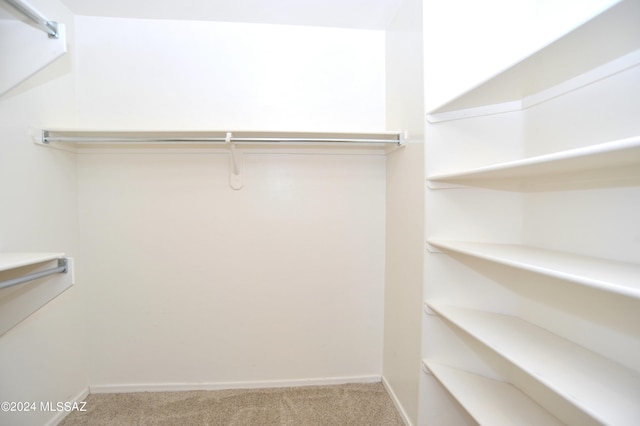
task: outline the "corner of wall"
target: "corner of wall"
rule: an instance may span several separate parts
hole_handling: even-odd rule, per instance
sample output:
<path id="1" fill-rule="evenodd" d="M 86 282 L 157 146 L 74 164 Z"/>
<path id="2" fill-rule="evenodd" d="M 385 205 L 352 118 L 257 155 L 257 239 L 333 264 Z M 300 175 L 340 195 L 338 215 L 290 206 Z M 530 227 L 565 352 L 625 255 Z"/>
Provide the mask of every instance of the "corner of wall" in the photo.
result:
<path id="1" fill-rule="evenodd" d="M 383 358 L 383 381 L 392 398 L 408 424 L 417 424 L 419 392 L 422 314 L 424 225 L 424 124 L 422 12 L 422 2 L 417 0 L 404 0 L 388 29 L 386 37 L 386 91 L 387 129 L 407 131 L 410 140 L 405 147 L 387 155 L 386 247 L 384 353 Z"/>

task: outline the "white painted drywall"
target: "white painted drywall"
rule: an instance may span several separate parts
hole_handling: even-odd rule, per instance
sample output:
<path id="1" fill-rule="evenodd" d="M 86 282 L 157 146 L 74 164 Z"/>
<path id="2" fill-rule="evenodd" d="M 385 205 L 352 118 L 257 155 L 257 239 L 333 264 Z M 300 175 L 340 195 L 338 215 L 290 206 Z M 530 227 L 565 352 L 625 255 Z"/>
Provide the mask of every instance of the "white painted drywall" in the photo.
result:
<path id="1" fill-rule="evenodd" d="M 422 4 L 419 0 L 405 0 L 387 31 L 386 42 L 386 87 L 387 127 L 391 129 L 402 129 L 408 132 L 408 143 L 406 147 L 389 154 L 387 158 L 385 311 L 383 370 L 384 379 L 407 421 L 417 425 L 420 369 L 423 273 L 424 225 L 424 128 Z"/>
<path id="2" fill-rule="evenodd" d="M 14 88 L 0 98 L 0 238 L 0 250 L 10 252 L 64 252 L 70 257 L 78 254 L 76 159 L 72 154 L 47 149 L 34 145 L 28 137 L 29 126 L 58 125 L 72 125 L 74 118 L 74 80 L 71 57 L 67 55 Z M 36 412 L 0 412 L 0 423 L 15 425 L 43 425 L 65 413 L 40 411 L 40 401 L 71 401 L 87 390 L 85 331 L 82 292 L 83 282 L 77 281 L 75 285 L 0 337 L 0 401 L 32 401 L 38 403 Z M 73 34 L 73 16 L 60 2 L 53 0 L 41 1 L 33 0 L 32 4 L 47 15 L 65 23 L 69 36 Z"/>
<path id="3" fill-rule="evenodd" d="M 90 379 L 93 390 L 247 386 L 380 377 L 382 368 L 385 196 L 385 157 L 378 156 L 286 154 L 282 152 L 246 154 L 243 190 L 229 189 L 227 154 L 176 153 L 79 154 L 79 210 L 83 268 L 78 275 L 90 285 Z M 77 17 L 79 123 L 82 127 L 172 129 L 384 130 L 384 32 L 261 25 L 115 19 Z"/>
<path id="4" fill-rule="evenodd" d="M 372 31 L 271 25 L 77 17 L 78 32 L 79 122 L 82 126 L 97 128 L 173 128 L 239 130 L 324 130 L 333 131 L 384 130 L 384 31 Z"/>

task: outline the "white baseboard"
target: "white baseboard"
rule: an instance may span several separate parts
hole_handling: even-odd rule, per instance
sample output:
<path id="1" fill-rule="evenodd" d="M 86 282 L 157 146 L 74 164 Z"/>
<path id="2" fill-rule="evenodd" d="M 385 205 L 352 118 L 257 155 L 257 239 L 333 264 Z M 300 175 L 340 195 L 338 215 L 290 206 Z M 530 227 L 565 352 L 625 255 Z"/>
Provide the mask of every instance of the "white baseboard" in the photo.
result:
<path id="1" fill-rule="evenodd" d="M 103 393 L 122 393 L 145 392 L 171 392 L 201 390 L 255 389 L 262 388 L 270 388 L 293 387 L 309 386 L 332 385 L 354 383 L 373 383 L 382 381 L 382 376 L 349 376 L 343 377 L 304 379 L 245 382 L 224 382 L 202 383 L 159 383 L 125 384 L 90 385 L 90 393 L 94 394 Z"/>
<path id="2" fill-rule="evenodd" d="M 70 412 L 66 411 L 58 411 L 52 419 L 45 423 L 45 426 L 55 426 L 59 424 Z M 86 387 L 74 397 L 67 402 L 80 402 L 84 400 L 89 395 L 90 391 L 89 387 Z"/>
<path id="3" fill-rule="evenodd" d="M 398 411 L 400 415 L 406 426 L 413 426 L 412 422 L 405 411 L 393 389 L 383 375 L 382 379 L 382 383 L 385 388 Z"/>

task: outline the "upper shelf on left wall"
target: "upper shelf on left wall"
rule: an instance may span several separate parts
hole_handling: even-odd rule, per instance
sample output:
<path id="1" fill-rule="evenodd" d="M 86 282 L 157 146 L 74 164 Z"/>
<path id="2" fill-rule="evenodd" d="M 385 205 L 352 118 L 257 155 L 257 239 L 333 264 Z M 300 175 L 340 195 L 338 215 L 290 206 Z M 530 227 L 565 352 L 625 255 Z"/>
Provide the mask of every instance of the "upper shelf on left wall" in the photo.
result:
<path id="1" fill-rule="evenodd" d="M 63 257 L 64 253 L 0 253 L 0 271 L 4 271 L 37 264 L 57 259 Z"/>
<path id="2" fill-rule="evenodd" d="M 46 18 L 38 11 L 30 5 L 22 0 L 0 0 L 0 56 L 2 60 L 0 64 L 0 96 L 1 96 L 56 60 L 67 52 L 65 26 Z"/>

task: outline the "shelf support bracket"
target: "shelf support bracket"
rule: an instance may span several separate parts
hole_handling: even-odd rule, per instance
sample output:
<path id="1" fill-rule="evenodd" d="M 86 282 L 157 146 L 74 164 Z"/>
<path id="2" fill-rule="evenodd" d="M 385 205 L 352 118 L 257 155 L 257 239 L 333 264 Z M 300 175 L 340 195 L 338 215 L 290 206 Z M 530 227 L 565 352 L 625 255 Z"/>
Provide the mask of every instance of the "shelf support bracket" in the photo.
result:
<path id="1" fill-rule="evenodd" d="M 229 169 L 229 183 L 231 188 L 235 190 L 240 190 L 243 186 L 243 176 L 242 171 L 243 167 L 243 159 L 242 154 L 236 151 L 236 144 L 232 142 L 232 132 L 227 132 L 226 135 L 225 142 L 229 147 L 229 162 L 230 160 Z"/>
<path id="2" fill-rule="evenodd" d="M 442 251 L 440 249 L 433 245 L 428 241 L 426 243 L 426 250 L 430 253 L 442 253 Z"/>

